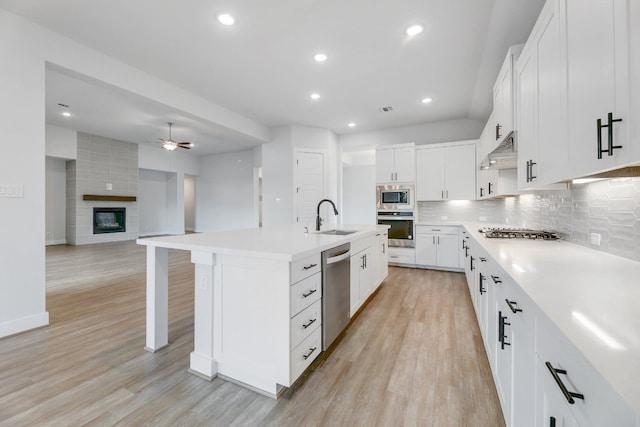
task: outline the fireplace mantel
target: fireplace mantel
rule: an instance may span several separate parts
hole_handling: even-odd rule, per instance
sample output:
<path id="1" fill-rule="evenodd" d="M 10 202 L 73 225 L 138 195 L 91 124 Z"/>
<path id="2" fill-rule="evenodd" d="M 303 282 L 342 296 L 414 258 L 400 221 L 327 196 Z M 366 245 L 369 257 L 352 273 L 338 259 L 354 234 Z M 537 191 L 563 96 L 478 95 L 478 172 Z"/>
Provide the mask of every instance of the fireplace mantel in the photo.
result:
<path id="1" fill-rule="evenodd" d="M 86 194 L 82 196 L 84 201 L 111 201 L 132 202 L 136 202 L 136 196 L 132 196 L 110 195 L 100 195 Z"/>

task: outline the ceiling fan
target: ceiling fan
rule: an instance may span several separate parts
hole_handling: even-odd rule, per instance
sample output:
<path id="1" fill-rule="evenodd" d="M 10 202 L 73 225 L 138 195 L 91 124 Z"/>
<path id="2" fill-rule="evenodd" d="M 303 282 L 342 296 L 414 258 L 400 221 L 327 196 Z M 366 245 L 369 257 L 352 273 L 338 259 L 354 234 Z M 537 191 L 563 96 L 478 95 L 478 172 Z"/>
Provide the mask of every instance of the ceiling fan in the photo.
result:
<path id="1" fill-rule="evenodd" d="M 169 138 L 165 139 L 159 138 L 162 142 L 162 146 L 165 150 L 169 151 L 173 151 L 177 148 L 191 149 L 194 145 L 194 144 L 190 142 L 177 142 L 172 140 L 171 131 L 173 123 L 168 121 L 169 129 Z"/>

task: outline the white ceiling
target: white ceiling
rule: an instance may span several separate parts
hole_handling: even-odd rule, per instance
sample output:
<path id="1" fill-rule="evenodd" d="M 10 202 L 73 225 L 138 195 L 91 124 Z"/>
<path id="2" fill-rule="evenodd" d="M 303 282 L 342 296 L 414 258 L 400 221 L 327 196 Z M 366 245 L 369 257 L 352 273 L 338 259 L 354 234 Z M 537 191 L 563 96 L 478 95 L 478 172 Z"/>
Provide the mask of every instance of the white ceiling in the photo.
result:
<path id="1" fill-rule="evenodd" d="M 291 124 L 328 128 L 339 134 L 461 118 L 485 120 L 491 112 L 493 83 L 508 47 L 525 41 L 545 0 L 206 0 L 112 0 L 105 2 L 78 0 L 0 0 L 1 7 L 203 97 L 217 104 L 270 127 Z M 167 136 L 166 121 L 175 121 L 174 136 L 175 140 L 194 140 L 200 154 L 241 149 L 258 144 L 241 135 L 173 109 L 87 79 L 47 69 L 47 122 L 136 143 Z M 221 11 L 233 14 L 238 21 L 233 27 L 223 27 L 215 18 Z M 61 121 L 59 102 L 72 106 L 73 120 Z M 408 39 L 406 27 L 418 23 L 425 28 L 420 35 Z M 324 63 L 314 63 L 312 56 L 321 50 L 330 58 Z M 377 108 L 391 105 L 394 111 L 382 114 Z M 322 98 L 313 102 L 308 95 L 316 90 Z M 434 99 L 427 106 L 419 101 L 426 96 Z M 352 121 L 358 124 L 353 130 L 346 125 Z"/>

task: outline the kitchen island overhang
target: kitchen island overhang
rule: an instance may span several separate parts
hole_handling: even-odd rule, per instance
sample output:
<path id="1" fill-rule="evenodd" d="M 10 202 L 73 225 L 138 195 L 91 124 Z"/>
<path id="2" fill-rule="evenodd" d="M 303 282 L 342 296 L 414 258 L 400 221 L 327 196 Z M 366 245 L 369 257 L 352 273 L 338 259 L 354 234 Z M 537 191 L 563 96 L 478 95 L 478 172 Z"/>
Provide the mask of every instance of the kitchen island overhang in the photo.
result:
<path id="1" fill-rule="evenodd" d="M 313 232 L 305 233 L 304 227 L 292 225 L 137 239 L 138 244 L 147 246 L 146 317 L 146 351 L 157 352 L 168 345 L 168 249 L 188 250 L 195 265 L 194 296 L 194 349 L 190 356 L 190 372 L 207 379 L 220 376 L 272 397 L 277 397 L 279 393 L 294 382 L 320 352 L 315 350 L 308 354 L 318 344 L 320 321 L 301 344 L 292 342 L 291 329 L 297 314 L 292 312 L 293 292 L 316 286 L 320 276 L 320 252 L 346 243 L 371 239 L 387 231 L 388 226 L 368 225 L 346 225 L 333 228 L 356 231 L 347 235 L 330 235 Z"/>

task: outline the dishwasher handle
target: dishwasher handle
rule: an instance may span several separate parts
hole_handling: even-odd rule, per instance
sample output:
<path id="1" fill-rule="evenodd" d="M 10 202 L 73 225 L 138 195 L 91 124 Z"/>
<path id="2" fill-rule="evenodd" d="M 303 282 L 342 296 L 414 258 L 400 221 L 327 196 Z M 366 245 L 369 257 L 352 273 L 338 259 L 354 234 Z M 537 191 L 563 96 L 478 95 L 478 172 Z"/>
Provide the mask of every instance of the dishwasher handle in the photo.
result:
<path id="1" fill-rule="evenodd" d="M 347 250 L 341 253 L 328 258 L 327 259 L 326 261 L 327 265 L 339 262 L 344 260 L 350 257 L 350 249 L 347 249 Z"/>

